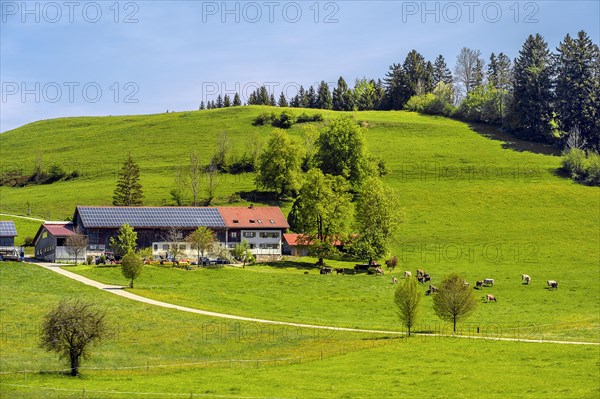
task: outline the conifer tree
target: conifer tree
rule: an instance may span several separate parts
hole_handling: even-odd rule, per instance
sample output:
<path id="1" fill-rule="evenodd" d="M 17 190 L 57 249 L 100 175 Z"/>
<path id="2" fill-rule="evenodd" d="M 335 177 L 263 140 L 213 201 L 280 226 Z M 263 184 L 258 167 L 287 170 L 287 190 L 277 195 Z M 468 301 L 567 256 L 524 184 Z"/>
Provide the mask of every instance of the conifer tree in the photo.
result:
<path id="1" fill-rule="evenodd" d="M 115 188 L 113 199 L 113 205 L 118 206 L 141 206 L 143 203 L 143 196 L 142 187 L 139 181 L 140 179 L 140 174 L 139 167 L 132 158 L 131 153 L 129 153 L 127 158 L 124 163 L 120 173 L 116 189 Z"/>
<path id="2" fill-rule="evenodd" d="M 282 91 L 279 97 L 278 104 L 279 107 L 288 107 L 289 105 L 285 96 L 283 92 Z"/>
<path id="3" fill-rule="evenodd" d="M 234 96 L 233 102 L 233 106 L 240 106 L 242 105 L 239 94 L 236 92 Z"/>

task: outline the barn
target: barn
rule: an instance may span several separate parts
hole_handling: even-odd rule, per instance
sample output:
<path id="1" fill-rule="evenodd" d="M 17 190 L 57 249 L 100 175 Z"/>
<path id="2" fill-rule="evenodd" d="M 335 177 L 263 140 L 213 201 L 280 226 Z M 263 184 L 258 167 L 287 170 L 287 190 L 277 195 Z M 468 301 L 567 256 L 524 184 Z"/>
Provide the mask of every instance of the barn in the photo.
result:
<path id="1" fill-rule="evenodd" d="M 230 249 L 243 240 L 248 241 L 251 251 L 259 261 L 281 257 L 282 235 L 289 226 L 279 207 L 124 207 L 106 206 L 77 206 L 71 223 L 62 226 L 71 231 L 77 230 L 88 237 L 88 254 L 98 255 L 112 250 L 109 245 L 110 237 L 116 237 L 121 226 L 128 223 L 137 233 L 137 244 L 139 248 L 152 248 L 154 256 L 168 255 L 169 246 L 177 241 L 183 254 L 192 254 L 192 249 L 184 240 L 187 235 L 200 226 L 205 226 L 213 230 L 218 241 L 222 247 Z M 53 235 L 51 230 L 43 225 L 38 233 L 42 234 L 46 233 L 56 239 L 56 246 L 64 236 Z M 42 252 L 38 256 L 36 244 L 36 256 L 46 258 Z M 35 237 L 42 243 L 41 238 Z"/>

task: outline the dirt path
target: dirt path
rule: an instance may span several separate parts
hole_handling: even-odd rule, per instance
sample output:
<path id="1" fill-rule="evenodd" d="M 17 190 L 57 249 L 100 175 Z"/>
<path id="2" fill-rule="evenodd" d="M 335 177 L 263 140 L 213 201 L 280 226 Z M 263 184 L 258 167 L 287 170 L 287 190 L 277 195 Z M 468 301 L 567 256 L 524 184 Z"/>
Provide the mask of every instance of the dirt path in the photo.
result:
<path id="1" fill-rule="evenodd" d="M 109 285 L 98 282 L 61 268 L 64 265 L 48 263 L 44 263 L 30 262 L 36 265 L 82 283 L 111 293 L 132 300 L 152 305 L 213 317 L 236 320 L 268 324 L 282 325 L 305 328 L 328 330 L 395 335 L 405 335 L 405 332 L 379 330 L 361 329 L 316 325 L 261 319 L 214 312 L 186 307 L 165 302 L 155 300 L 134 294 L 125 290 L 123 286 Z M 451 335 L 419 333 L 415 333 L 412 335 L 439 337 L 455 338 L 478 339 L 500 341 L 524 342 L 535 343 L 548 343 L 574 345 L 589 345 L 600 346 L 600 343 L 588 342 L 533 339 L 526 339 L 502 337 L 490 337 L 479 335 Z"/>
<path id="2" fill-rule="evenodd" d="M 45 220 L 41 219 L 17 215 L 4 213 L 0 213 L 0 216 L 5 216 L 15 218 L 25 219 L 34 221 L 45 222 Z"/>

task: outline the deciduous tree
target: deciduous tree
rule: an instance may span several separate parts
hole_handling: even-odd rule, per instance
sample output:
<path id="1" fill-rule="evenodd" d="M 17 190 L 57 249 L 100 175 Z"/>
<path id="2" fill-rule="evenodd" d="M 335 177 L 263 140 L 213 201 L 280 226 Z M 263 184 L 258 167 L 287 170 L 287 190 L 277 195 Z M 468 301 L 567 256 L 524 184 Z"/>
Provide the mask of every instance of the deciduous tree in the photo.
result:
<path id="1" fill-rule="evenodd" d="M 397 313 L 401 321 L 407 329 L 408 335 L 410 337 L 412 328 L 414 327 L 418 320 L 420 312 L 420 304 L 422 297 L 421 291 L 415 278 L 411 277 L 408 277 L 398 284 L 395 293 L 394 301 L 397 307 Z"/>
<path id="2" fill-rule="evenodd" d="M 294 142 L 289 137 L 285 131 L 277 129 L 272 133 L 269 141 L 265 149 L 259 159 L 259 166 L 257 175 L 255 181 L 258 187 L 270 190 L 275 190 L 280 197 L 288 195 L 295 195 L 300 187 L 301 181 L 301 148 Z"/>
<path id="3" fill-rule="evenodd" d="M 45 315 L 41 330 L 41 341 L 40 345 L 43 349 L 54 352 L 59 354 L 60 358 L 68 358 L 70 363 L 71 376 L 78 376 L 81 359 L 90 357 L 90 347 L 101 340 L 105 335 L 107 331 L 104 312 L 94 308 L 91 304 L 79 301 L 63 300 L 57 306 Z"/>
<path id="4" fill-rule="evenodd" d="M 120 227 L 118 236 L 109 238 L 109 245 L 115 253 L 115 255 L 121 257 L 129 253 L 134 252 L 137 246 L 137 234 L 130 225 L 125 224 Z"/>
<path id="5" fill-rule="evenodd" d="M 75 257 L 75 264 L 78 264 L 79 255 L 83 253 L 87 249 L 88 243 L 88 238 L 83 234 L 78 227 L 73 234 L 68 236 L 65 240 L 65 248 L 67 252 L 71 255 Z"/>
<path id="6" fill-rule="evenodd" d="M 216 243 L 216 239 L 215 234 L 210 228 L 204 226 L 200 226 L 186 237 L 186 241 L 190 243 L 192 248 L 197 251 L 197 264 L 201 266 L 201 257 L 204 257 L 207 252 L 211 250 Z"/>
<path id="7" fill-rule="evenodd" d="M 451 274 L 445 278 L 440 286 L 438 291 L 433 298 L 433 307 L 437 316 L 446 321 L 453 323 L 453 331 L 456 332 L 456 327 L 457 323 L 465 319 L 473 313 L 477 305 L 477 301 L 472 290 L 465 282 L 464 278 L 456 274 Z"/>
<path id="8" fill-rule="evenodd" d="M 134 288 L 134 280 L 141 275 L 142 270 L 144 265 L 141 257 L 138 253 L 134 252 L 129 252 L 122 258 L 121 263 L 121 270 L 123 275 L 126 279 L 130 280 L 129 288 Z"/>

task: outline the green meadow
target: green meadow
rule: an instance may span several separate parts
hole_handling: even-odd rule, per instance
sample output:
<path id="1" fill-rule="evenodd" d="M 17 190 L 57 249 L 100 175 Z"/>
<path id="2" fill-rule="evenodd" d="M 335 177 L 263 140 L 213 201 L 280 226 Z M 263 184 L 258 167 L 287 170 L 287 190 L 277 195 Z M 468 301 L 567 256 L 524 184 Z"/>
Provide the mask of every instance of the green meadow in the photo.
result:
<path id="1" fill-rule="evenodd" d="M 115 398 L 141 397 L 148 398 L 181 397 L 377 398 L 384 397 L 412 398 L 422 395 L 436 398 L 507 397 L 537 398 L 541 397 L 592 398 L 598 395 L 598 348 L 587 346 L 494 341 L 443 337 L 400 337 L 383 334 L 362 334 L 337 331 L 322 331 L 224 320 L 160 308 L 131 301 L 80 284 L 33 265 L 3 262 L 0 266 L 0 311 L 2 322 L 0 393 L 9 398 Z M 39 350 L 39 325 L 46 311 L 64 297 L 74 297 L 90 301 L 105 309 L 112 328 L 108 338 L 93 349 L 92 357 L 83 362 L 82 377 L 72 378 L 59 373 L 66 365 L 55 356 Z"/>
<path id="2" fill-rule="evenodd" d="M 493 277 L 495 285 L 480 292 L 478 310 L 460 327 L 470 334 L 480 326 L 480 335 L 600 342 L 600 300 L 598 228 L 600 224 L 600 189 L 577 184 L 556 172 L 562 161 L 554 149 L 520 141 L 485 127 L 408 112 L 353 112 L 366 128 L 368 151 L 385 160 L 390 171 L 383 181 L 398 191 L 404 219 L 390 252 L 400 258 L 397 269 L 383 276 L 319 276 L 312 259 L 290 259 L 280 263 L 240 268 L 183 270 L 147 267 L 132 291 L 140 295 L 196 308 L 260 318 L 304 323 L 401 331 L 393 309 L 391 276 L 401 277 L 404 270 L 425 269 L 437 285 L 447 273 L 459 272 L 473 285 L 476 280 Z M 80 285 L 31 266 L 2 264 L 2 321 L 36 325 L 46 310 L 65 294 L 83 295 L 110 309 L 111 318 L 127 325 L 136 342 L 114 340 L 100 344 L 86 365 L 97 368 L 74 380 L 56 373 L 2 374 L 2 392 L 11 392 L 7 397 L 81 397 L 84 388 L 86 397 L 128 397 L 106 391 L 167 392 L 190 395 L 320 398 L 391 397 L 548 397 L 577 398 L 598 397 L 598 347 L 425 337 L 403 338 L 336 332 L 335 338 L 300 335 L 299 340 L 271 336 L 262 329 L 252 344 L 207 338 L 211 344 L 197 338 L 202 324 L 221 320 L 133 303 Z M 146 205 L 171 204 L 169 192 L 174 186 L 175 168 L 187 162 L 190 150 L 197 150 L 206 164 L 214 152 L 217 134 L 227 130 L 233 141 L 233 154 L 241 157 L 251 141 L 267 140 L 271 127 L 252 127 L 252 120 L 269 107 L 251 107 L 139 116 L 67 118 L 36 122 L 0 135 L 1 169 L 31 172 L 39 155 L 45 165 L 60 164 L 66 171 L 79 170 L 81 177 L 68 181 L 20 188 L 0 187 L 0 212 L 26 215 L 28 202 L 33 216 L 49 220 L 69 218 L 78 204 L 109 205 L 116 182 L 115 175 L 129 151 L 140 165 Z M 2 370 L 54 370 L 62 366 L 54 356 L 37 350 L 35 332 L 2 341 Z M 227 204 L 230 195 L 240 193 L 243 204 L 262 204 L 255 191 L 253 174 L 231 175 L 220 175 L 217 204 Z M 119 269 L 80 266 L 68 269 L 106 283 L 127 284 Z M 420 331 L 448 331 L 448 327 L 433 315 L 430 298 L 425 297 Z M 230 364 L 160 369 L 151 365 L 201 362 L 207 360 L 230 360 Z M 293 360 L 253 365 L 231 361 L 241 359 L 289 358 Z M 16 384 L 78 390 L 72 391 L 33 391 L 12 385 Z M 495 294 L 499 303 L 486 304 L 481 300 L 485 293 Z M 301 139 L 302 125 L 296 125 L 288 131 L 295 139 Z M 546 280 L 559 280 L 559 290 L 546 290 Z M 28 224 L 18 227 L 21 238 L 36 228 Z M 534 279 L 529 287 L 520 284 L 523 272 Z M 278 202 L 287 215 L 292 202 Z M 142 365 L 147 369 L 106 369 Z M 324 111 L 326 121 L 340 113 Z M 330 266 L 353 266 L 329 260 Z"/>

